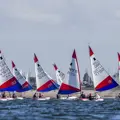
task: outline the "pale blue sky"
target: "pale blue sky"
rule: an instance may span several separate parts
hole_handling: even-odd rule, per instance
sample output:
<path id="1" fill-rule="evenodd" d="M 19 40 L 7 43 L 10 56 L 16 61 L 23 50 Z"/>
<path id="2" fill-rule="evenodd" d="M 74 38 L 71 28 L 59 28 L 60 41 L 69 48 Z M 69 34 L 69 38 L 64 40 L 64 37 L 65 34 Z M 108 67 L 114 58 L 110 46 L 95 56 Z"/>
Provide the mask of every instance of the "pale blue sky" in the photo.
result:
<path id="1" fill-rule="evenodd" d="M 4 54 L 9 67 L 11 67 L 11 60 L 13 60 L 17 66 L 19 68 L 26 72 L 30 69 L 34 76 L 34 71 L 33 54 L 35 51 L 40 61 L 40 63 L 43 67 L 50 75 L 55 76 L 54 71 L 52 65 L 54 62 L 60 67 L 63 72 L 67 72 L 71 59 L 71 55 L 74 48 L 76 49 L 79 61 L 80 68 L 81 74 L 81 78 L 82 78 L 86 68 L 88 68 L 90 73 L 90 64 L 88 52 L 88 42 L 90 44 L 96 54 L 97 57 L 105 68 L 111 73 L 115 72 L 117 68 L 117 52 L 120 52 L 120 0 L 60 0 L 1 0 L 0 3 L 0 47 Z"/>

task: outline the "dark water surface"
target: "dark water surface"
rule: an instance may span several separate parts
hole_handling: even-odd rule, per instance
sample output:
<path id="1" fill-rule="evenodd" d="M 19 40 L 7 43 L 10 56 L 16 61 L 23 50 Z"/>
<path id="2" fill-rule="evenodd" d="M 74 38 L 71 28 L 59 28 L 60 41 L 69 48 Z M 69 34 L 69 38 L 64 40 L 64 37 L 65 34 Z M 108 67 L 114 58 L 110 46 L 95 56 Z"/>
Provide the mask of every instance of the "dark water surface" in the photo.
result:
<path id="1" fill-rule="evenodd" d="M 57 100 L 39 101 L 30 99 L 26 99 L 24 100 L 20 100 L 8 101 L 0 102 L 0 120 L 120 120 L 120 100 L 108 99 L 102 102 L 88 101 L 84 102 L 77 100 Z"/>

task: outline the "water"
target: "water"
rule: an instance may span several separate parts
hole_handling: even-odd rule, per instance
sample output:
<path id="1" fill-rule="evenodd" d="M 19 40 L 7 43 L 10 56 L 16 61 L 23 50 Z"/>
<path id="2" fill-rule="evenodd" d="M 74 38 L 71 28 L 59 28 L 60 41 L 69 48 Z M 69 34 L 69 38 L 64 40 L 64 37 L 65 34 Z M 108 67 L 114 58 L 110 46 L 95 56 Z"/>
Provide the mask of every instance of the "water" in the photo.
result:
<path id="1" fill-rule="evenodd" d="M 0 102 L 0 120 L 120 120 L 120 100 L 108 99 L 102 102 L 88 101 L 84 102 L 77 100 L 57 100 L 39 101 L 30 99 L 26 99 L 24 100 L 20 100 L 8 101 Z"/>

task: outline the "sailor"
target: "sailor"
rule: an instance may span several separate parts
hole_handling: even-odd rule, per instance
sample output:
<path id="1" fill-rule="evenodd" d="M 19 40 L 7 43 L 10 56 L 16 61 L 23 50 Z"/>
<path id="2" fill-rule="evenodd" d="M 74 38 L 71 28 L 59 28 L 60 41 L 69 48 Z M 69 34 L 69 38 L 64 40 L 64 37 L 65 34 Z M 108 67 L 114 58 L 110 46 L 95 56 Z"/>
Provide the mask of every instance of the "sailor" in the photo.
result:
<path id="1" fill-rule="evenodd" d="M 120 98 L 120 92 L 117 97 Z"/>
<path id="2" fill-rule="evenodd" d="M 12 96 L 12 98 L 16 98 L 17 97 L 15 93 L 13 93 Z"/>
<path id="3" fill-rule="evenodd" d="M 60 95 L 58 94 L 56 95 L 57 99 L 60 99 Z"/>
<path id="4" fill-rule="evenodd" d="M 93 100 L 91 93 L 90 93 L 88 97 L 89 100 Z"/>
<path id="5" fill-rule="evenodd" d="M 33 96 L 33 99 L 36 99 L 37 97 L 36 92 Z"/>
<path id="6" fill-rule="evenodd" d="M 68 93 L 67 99 L 68 98 L 70 97 Z"/>
<path id="7" fill-rule="evenodd" d="M 43 96 L 40 92 L 39 94 L 39 98 L 42 98 Z"/>
<path id="8" fill-rule="evenodd" d="M 84 93 L 83 91 L 80 96 L 80 98 L 86 98 L 85 94 Z"/>
<path id="9" fill-rule="evenodd" d="M 6 98 L 5 92 L 3 92 L 1 97 L 4 98 Z"/>

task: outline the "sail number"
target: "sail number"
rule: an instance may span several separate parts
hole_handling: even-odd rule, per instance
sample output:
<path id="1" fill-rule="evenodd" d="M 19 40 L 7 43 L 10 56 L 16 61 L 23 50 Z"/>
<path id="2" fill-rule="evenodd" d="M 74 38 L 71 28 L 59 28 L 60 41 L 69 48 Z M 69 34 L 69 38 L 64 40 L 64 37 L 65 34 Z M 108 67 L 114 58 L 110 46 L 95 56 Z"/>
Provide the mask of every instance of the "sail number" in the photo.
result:
<path id="1" fill-rule="evenodd" d="M 15 75 L 17 79 L 18 80 L 19 80 L 23 79 L 22 75 L 17 71 L 15 71 Z"/>
<path id="2" fill-rule="evenodd" d="M 4 61 L 3 59 L 1 62 L 0 60 L 0 76 L 2 76 L 4 78 L 9 79 L 13 77 L 8 67 Z"/>
<path id="3" fill-rule="evenodd" d="M 43 71 L 42 67 L 38 67 L 37 69 L 39 74 L 36 76 L 40 79 L 42 79 L 45 75 L 46 77 L 46 73 Z"/>
<path id="4" fill-rule="evenodd" d="M 59 75 L 63 80 L 65 78 L 65 74 L 62 72 L 60 72 Z"/>
<path id="5" fill-rule="evenodd" d="M 98 76 L 100 74 L 104 71 L 104 69 L 100 63 L 98 62 L 100 61 L 95 61 L 93 64 L 95 70 L 93 71 L 94 75 Z"/>
<path id="6" fill-rule="evenodd" d="M 68 74 L 74 76 L 75 76 L 77 72 L 78 71 L 72 68 L 69 68 Z"/>

